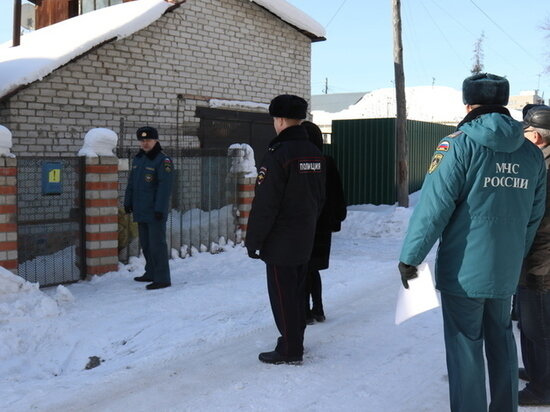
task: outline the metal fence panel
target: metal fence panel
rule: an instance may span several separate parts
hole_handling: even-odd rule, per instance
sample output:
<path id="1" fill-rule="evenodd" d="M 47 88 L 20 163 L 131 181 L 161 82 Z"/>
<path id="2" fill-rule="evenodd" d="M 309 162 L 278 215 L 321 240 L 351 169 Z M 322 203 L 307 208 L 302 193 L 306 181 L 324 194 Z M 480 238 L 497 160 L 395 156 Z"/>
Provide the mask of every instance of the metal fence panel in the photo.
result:
<path id="1" fill-rule="evenodd" d="M 45 286 L 77 281 L 83 277 L 85 270 L 83 231 L 82 197 L 83 193 L 83 158 L 32 158 L 18 157 L 17 192 L 18 259 L 18 274 L 26 280 Z M 59 175 L 53 180 L 60 185 L 60 192 L 46 193 L 44 183 L 45 164 L 59 164 Z"/>
<path id="2" fill-rule="evenodd" d="M 346 197 L 348 205 L 359 204 L 394 204 L 396 200 L 396 165 L 395 122 L 394 118 L 378 119 L 339 120 L 333 121 L 332 128 L 331 144 L 324 145 L 323 152 L 334 157 L 341 174 Z M 407 123 L 407 133 L 409 145 L 409 192 L 411 193 L 420 189 L 433 152 L 439 140 L 453 131 L 454 127 L 437 124 L 410 120 Z"/>

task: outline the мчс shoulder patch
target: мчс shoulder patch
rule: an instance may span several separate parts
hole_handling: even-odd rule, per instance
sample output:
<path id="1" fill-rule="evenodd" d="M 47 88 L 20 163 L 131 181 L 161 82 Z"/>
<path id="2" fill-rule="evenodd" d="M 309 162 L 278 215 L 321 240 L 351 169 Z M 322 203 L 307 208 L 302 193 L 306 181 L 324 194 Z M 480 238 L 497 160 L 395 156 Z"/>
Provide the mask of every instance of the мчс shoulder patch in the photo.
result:
<path id="1" fill-rule="evenodd" d="M 440 142 L 436 149 L 436 151 L 442 151 L 446 152 L 448 151 L 450 146 L 450 142 L 445 140 Z"/>
<path id="2" fill-rule="evenodd" d="M 440 153 L 436 153 L 432 158 L 429 168 L 428 173 L 430 174 L 436 170 L 444 156 L 444 155 Z"/>
<path id="3" fill-rule="evenodd" d="M 165 172 L 171 172 L 173 167 L 172 162 L 170 158 L 165 158 L 163 161 L 163 165 Z"/>

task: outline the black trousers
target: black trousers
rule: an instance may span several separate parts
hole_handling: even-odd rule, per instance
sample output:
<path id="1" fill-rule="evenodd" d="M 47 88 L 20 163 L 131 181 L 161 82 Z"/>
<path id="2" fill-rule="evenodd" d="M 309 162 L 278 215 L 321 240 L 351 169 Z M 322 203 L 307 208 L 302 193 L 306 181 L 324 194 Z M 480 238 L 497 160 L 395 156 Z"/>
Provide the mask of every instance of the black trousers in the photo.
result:
<path id="1" fill-rule="evenodd" d="M 166 239 L 166 220 L 147 223 L 139 222 L 138 225 L 139 237 L 144 257 L 146 262 L 145 267 L 145 277 L 155 282 L 170 284 L 171 282 L 169 263 L 168 251 Z"/>
<path id="2" fill-rule="evenodd" d="M 287 356 L 303 356 L 303 347 L 304 331 L 306 326 L 304 301 L 305 297 L 305 280 L 307 264 L 292 266 L 285 266 L 270 264 L 266 264 L 268 293 L 275 322 L 280 333 L 275 350 L 282 355 Z"/>

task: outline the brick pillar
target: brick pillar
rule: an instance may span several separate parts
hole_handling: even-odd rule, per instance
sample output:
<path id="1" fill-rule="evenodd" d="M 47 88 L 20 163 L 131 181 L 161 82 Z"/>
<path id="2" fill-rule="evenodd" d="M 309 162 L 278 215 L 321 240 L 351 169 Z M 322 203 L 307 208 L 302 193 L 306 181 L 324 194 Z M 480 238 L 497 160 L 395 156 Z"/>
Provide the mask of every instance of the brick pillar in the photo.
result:
<path id="1" fill-rule="evenodd" d="M 252 203 L 255 193 L 255 187 L 256 177 L 244 177 L 244 174 L 239 174 L 237 185 L 238 185 L 237 192 L 237 204 L 239 216 L 238 219 L 238 223 L 242 233 L 241 237 L 243 241 L 246 237 L 247 225 Z"/>
<path id="2" fill-rule="evenodd" d="M 16 274 L 18 269 L 18 254 L 16 208 L 16 188 L 17 162 L 16 158 L 0 157 L 0 266 L 5 268 Z"/>
<path id="3" fill-rule="evenodd" d="M 86 252 L 86 274 L 90 276 L 118 270 L 118 157 L 103 156 L 101 157 L 86 157 L 85 178 Z"/>

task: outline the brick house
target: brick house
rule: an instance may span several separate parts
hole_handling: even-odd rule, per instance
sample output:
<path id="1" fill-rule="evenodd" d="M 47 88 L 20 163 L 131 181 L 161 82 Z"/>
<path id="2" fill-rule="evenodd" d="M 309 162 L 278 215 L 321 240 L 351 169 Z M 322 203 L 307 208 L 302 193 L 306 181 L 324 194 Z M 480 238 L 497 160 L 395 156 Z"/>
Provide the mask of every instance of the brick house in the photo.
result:
<path id="1" fill-rule="evenodd" d="M 227 149 L 231 143 L 248 143 L 254 148 L 258 160 L 274 133 L 266 108 L 271 98 L 279 93 L 295 93 L 309 99 L 311 42 L 324 40 L 324 30 L 282 0 L 136 0 L 73 17 L 23 36 L 19 48 L 0 48 L 0 123 L 12 132 L 14 159 L 0 159 L 0 193 L 4 206 L 0 213 L 0 264 L 29 280 L 47 284 L 70 282 L 86 276 L 116 270 L 119 258 L 117 234 L 121 218 L 116 216 L 122 185 L 125 181 L 123 162 L 111 157 L 87 158 L 84 164 L 74 157 L 82 146 L 85 134 L 94 127 L 109 128 L 118 133 L 119 154 L 135 146 L 135 128 L 147 124 L 158 127 L 163 147 L 175 149 L 175 153 L 186 147 Z M 224 174 L 210 168 L 211 163 L 182 157 L 178 187 L 173 195 L 173 209 L 182 212 L 193 209 L 212 210 L 230 203 L 239 209 L 226 218 L 231 223 L 235 218 L 238 230 L 245 232 L 250 198 L 253 194 L 253 181 L 240 182 L 234 198 L 224 197 L 219 205 L 204 205 L 204 187 L 210 192 L 214 183 L 223 191 Z M 53 168 L 62 168 L 65 183 L 59 194 L 49 196 L 40 185 L 44 162 L 53 160 Z M 61 263 L 66 269 L 52 266 L 61 252 L 70 256 Z M 40 8 L 54 3 L 59 6 L 63 0 L 40 0 Z M 63 57 L 48 58 L 48 52 L 59 47 Z M 101 36 L 93 37 L 95 27 L 108 28 Z M 42 42 L 35 56 L 30 46 Z M 66 0 L 71 9 L 75 11 L 75 0 Z"/>
<path id="2" fill-rule="evenodd" d="M 273 96 L 285 92 L 298 94 L 310 99 L 311 42 L 324 40 L 322 27 L 313 34 L 308 26 L 293 21 L 308 19 L 305 14 L 297 19 L 289 18 L 286 9 L 281 14 L 272 4 L 286 3 L 278 0 L 189 0 L 173 4 L 160 0 L 138 0 L 94 12 L 99 12 L 145 2 L 155 7 L 164 7 L 162 15 L 148 25 L 122 38 L 115 37 L 90 45 L 67 63 L 55 68 L 41 79 L 24 79 L 8 90 L 0 90 L 0 123 L 13 132 L 13 152 L 41 155 L 52 150 L 66 156 L 73 156 L 81 146 L 84 133 L 94 127 L 107 127 L 119 133 L 120 146 L 133 145 L 129 138 L 137 125 L 150 124 L 159 126 L 163 135 L 173 140 L 180 134 L 180 139 L 199 139 L 202 147 L 223 146 L 236 142 L 249 143 L 259 134 L 272 135 L 265 108 L 232 107 L 231 102 L 268 103 Z M 40 35 L 42 31 L 58 29 L 67 36 L 80 29 L 80 21 L 94 13 L 88 13 L 36 31 L 32 35 Z M 211 100 L 221 100 L 227 103 L 223 109 L 210 107 Z M 0 49 L 0 70 L 3 63 L 2 58 L 10 49 Z M 265 148 L 266 141 L 262 141 L 257 147 Z M 212 121 L 218 121 L 218 127 L 212 127 Z M 26 47 L 24 35 L 21 47 Z M 28 64 L 43 64 L 38 60 Z"/>

